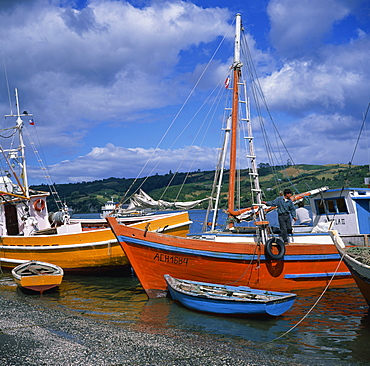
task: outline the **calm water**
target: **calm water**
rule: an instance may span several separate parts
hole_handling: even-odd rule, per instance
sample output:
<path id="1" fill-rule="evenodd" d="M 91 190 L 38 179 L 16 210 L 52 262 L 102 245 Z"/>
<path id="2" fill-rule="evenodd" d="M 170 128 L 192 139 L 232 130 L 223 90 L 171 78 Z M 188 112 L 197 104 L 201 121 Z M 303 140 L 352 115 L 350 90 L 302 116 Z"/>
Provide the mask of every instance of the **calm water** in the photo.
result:
<path id="1" fill-rule="evenodd" d="M 240 347 L 266 347 L 280 354 L 291 355 L 303 362 L 315 365 L 335 365 L 339 364 L 364 365 L 370 361 L 370 318 L 366 303 L 355 286 L 344 289 L 329 289 L 310 313 L 299 325 L 294 327 L 311 309 L 321 294 L 322 289 L 298 292 L 298 297 L 292 308 L 282 316 L 275 318 L 264 318 L 260 319 L 224 317 L 204 314 L 189 310 L 167 298 L 148 300 L 135 276 L 121 277 L 66 276 L 58 291 L 42 295 L 40 299 L 44 306 L 59 307 L 92 318 L 99 319 L 122 326 L 136 327 L 142 331 L 165 333 L 170 329 L 175 329 L 196 334 L 203 333 L 214 335 L 226 342 L 234 342 Z M 8 273 L 1 278 L 1 291 L 19 291 Z M 295 328 L 282 338 L 275 340 L 293 327 Z M 199 226 L 197 214 L 195 212 L 194 222 Z"/>

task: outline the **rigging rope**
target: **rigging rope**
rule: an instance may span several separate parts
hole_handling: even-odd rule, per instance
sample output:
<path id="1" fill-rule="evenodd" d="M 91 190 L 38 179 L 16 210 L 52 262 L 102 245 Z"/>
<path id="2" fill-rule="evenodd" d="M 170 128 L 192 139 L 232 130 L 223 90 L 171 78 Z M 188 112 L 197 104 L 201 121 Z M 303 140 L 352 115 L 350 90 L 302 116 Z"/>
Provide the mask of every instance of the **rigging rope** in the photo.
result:
<path id="1" fill-rule="evenodd" d="M 28 138 L 30 145 L 32 148 L 41 169 L 44 173 L 45 178 L 50 191 L 58 210 L 61 210 L 63 205 L 58 192 L 57 191 L 55 185 L 52 181 L 51 176 L 51 174 L 48 168 L 43 164 L 43 160 L 40 155 L 27 129 L 27 128 L 24 127 L 24 129 Z M 39 148 L 40 146 L 42 156 L 44 157 L 42 147 L 36 126 L 34 124 L 34 128 L 38 142 Z"/>
<path id="2" fill-rule="evenodd" d="M 286 146 L 282 137 L 279 132 L 271 114 L 259 80 L 255 66 L 245 37 L 242 37 L 242 41 L 244 45 L 242 48 L 243 55 L 247 61 L 247 65 L 251 79 L 251 89 L 254 101 L 255 101 L 255 106 L 260 124 L 261 130 L 266 148 L 267 153 L 275 180 L 278 187 L 282 186 L 281 185 L 277 178 L 277 172 L 275 166 L 285 166 L 283 162 L 281 151 L 279 147 L 280 146 L 277 140 L 276 144 L 281 163 L 279 164 L 275 153 L 273 149 L 266 130 L 264 126 L 264 119 L 262 118 L 261 107 L 259 101 L 261 100 L 265 108 L 274 129 L 276 139 L 279 140 L 293 165 L 299 173 L 299 170 L 295 163 Z M 288 178 L 295 191 L 299 193 L 299 191 Z M 312 188 L 307 184 L 306 180 L 303 181 L 310 191 Z"/>
<path id="3" fill-rule="evenodd" d="M 178 118 L 198 86 L 204 75 L 209 68 L 220 48 L 227 36 L 230 32 L 231 27 L 230 25 L 229 30 L 225 34 L 216 48 L 211 58 L 208 62 L 195 84 L 182 105 L 170 124 L 162 137 L 142 168 L 134 180 L 121 199 L 120 204 L 124 203 L 134 185 L 137 181 L 142 173 L 149 163 L 152 158 L 154 154 L 158 149 L 160 145 L 171 129 L 175 122 Z M 152 169 L 140 185 L 135 191 L 137 191 L 141 188 L 148 178 L 154 171 L 158 166 L 162 160 L 164 156 L 168 153 L 168 149 L 166 153 Z"/>
<path id="4" fill-rule="evenodd" d="M 217 101 L 219 104 L 220 98 L 221 100 L 220 96 L 222 89 L 220 88 L 221 80 L 212 91 L 210 94 L 198 109 L 193 116 L 186 125 L 183 130 L 179 135 L 174 141 L 170 147 L 170 148 L 174 146 L 174 144 L 181 136 L 190 125 L 195 118 L 201 110 L 207 103 L 215 91 L 218 90 L 218 92 L 212 104 L 212 108 L 210 108 L 199 127 L 197 132 L 193 138 L 192 143 L 191 141 L 190 146 L 193 146 L 202 129 L 205 124 L 207 119 L 213 110 L 213 115 L 209 119 L 208 124 L 206 128 L 199 146 L 202 146 L 208 130 L 215 114 L 217 109 Z M 195 155 L 192 161 L 185 176 L 175 199 L 177 201 L 187 179 L 194 164 L 196 160 L 196 156 Z M 173 180 L 187 156 L 188 155 L 184 155 L 175 173 L 170 181 L 167 185 L 166 189 L 163 192 L 160 199 L 162 199 L 170 184 Z"/>
<path id="5" fill-rule="evenodd" d="M 370 102 L 369 102 L 364 116 L 363 119 L 359 134 L 357 138 L 353 153 L 350 162 L 349 162 L 347 171 L 345 176 L 343 180 L 343 182 L 340 193 L 339 192 L 339 197 L 341 197 L 345 188 L 345 184 L 348 179 L 349 175 L 352 165 L 356 152 L 362 132 L 365 127 L 365 124 L 370 107 Z M 325 213 L 328 221 L 330 221 L 329 218 L 328 213 L 324 204 L 324 201 L 322 200 L 324 208 L 325 208 Z M 335 212 L 334 211 L 332 220 L 333 222 L 337 213 L 337 212 Z"/>

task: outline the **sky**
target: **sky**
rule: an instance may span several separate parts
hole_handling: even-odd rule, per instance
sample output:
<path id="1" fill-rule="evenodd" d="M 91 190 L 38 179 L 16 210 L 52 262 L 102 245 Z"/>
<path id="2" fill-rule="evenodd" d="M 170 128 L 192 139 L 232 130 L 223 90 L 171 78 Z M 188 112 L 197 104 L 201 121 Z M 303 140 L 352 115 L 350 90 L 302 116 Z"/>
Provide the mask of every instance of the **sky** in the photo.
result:
<path id="1" fill-rule="evenodd" d="M 227 76 L 231 60 L 233 23 L 236 13 L 241 13 L 244 27 L 264 95 L 271 115 L 295 164 L 335 164 L 339 163 L 370 164 L 366 137 L 362 138 L 352 158 L 365 113 L 370 100 L 370 2 L 366 0 L 237 0 L 233 1 L 203 0 L 184 1 L 176 0 L 86 0 L 82 1 L 56 0 L 0 0 L 0 116 L 14 112 L 14 89 L 18 89 L 21 109 L 33 114 L 34 126 L 24 117 L 26 139 L 29 180 L 31 184 L 45 183 L 37 160 L 41 160 L 54 183 L 71 183 L 104 179 L 111 177 L 127 178 L 180 171 L 211 170 L 215 168 L 220 136 L 215 127 L 209 127 L 212 137 L 208 140 L 197 135 L 195 129 L 184 130 L 190 119 L 190 110 L 198 109 L 196 98 L 204 95 Z M 201 92 L 192 94 L 193 89 L 218 44 L 225 37 L 226 48 L 212 60 L 213 76 L 203 78 L 199 84 Z M 9 118 L 1 118 L 1 128 L 9 127 L 14 121 Z M 32 156 L 32 142 L 36 145 L 41 159 Z M 261 154 L 260 162 L 267 162 L 261 148 L 256 148 Z M 182 107 L 191 94 L 189 109 Z"/>

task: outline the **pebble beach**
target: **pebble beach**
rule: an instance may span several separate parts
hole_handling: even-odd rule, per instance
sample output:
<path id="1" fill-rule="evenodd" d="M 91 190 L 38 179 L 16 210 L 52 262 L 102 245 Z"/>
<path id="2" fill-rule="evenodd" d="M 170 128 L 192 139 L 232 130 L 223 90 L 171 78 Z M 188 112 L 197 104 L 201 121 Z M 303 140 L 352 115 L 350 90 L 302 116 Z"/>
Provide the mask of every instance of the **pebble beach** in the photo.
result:
<path id="1" fill-rule="evenodd" d="M 306 365 L 280 355 L 274 354 L 272 345 L 247 349 L 245 347 L 218 337 L 174 331 L 170 333 L 163 334 L 147 327 L 140 329 L 117 325 L 89 318 L 81 314 L 76 314 L 59 307 L 44 306 L 41 296 L 28 296 L 17 289 L 13 292 L 1 292 L 0 299 L 0 364 L 4 366 L 49 365 L 92 365 L 96 366 L 119 365 L 235 365 Z"/>
<path id="2" fill-rule="evenodd" d="M 228 318 L 191 311 L 174 302 L 171 298 L 148 299 L 135 276 L 121 277 L 66 276 L 59 288 L 42 295 L 18 288 L 9 273 L 4 273 L 0 278 L 0 366 L 76 365 L 81 366 L 155 365 L 166 366 L 230 365 L 234 366 L 357 366 L 368 365 L 368 318 L 364 301 L 356 288 L 332 291 L 315 310 L 307 321 L 289 334 L 285 334 L 309 308 L 319 293 L 314 291 L 306 296 L 301 293 L 293 308 L 283 317 L 263 319 Z M 348 298 L 353 300 L 349 306 Z"/>

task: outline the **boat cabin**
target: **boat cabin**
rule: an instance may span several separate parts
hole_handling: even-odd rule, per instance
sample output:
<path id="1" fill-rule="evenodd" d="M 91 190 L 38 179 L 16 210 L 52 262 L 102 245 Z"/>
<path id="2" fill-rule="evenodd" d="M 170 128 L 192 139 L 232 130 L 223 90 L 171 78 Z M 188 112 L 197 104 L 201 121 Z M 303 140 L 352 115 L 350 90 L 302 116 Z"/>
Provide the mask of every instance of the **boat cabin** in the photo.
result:
<path id="1" fill-rule="evenodd" d="M 330 225 L 330 229 L 337 230 L 342 235 L 347 235 L 370 234 L 370 188 L 346 188 L 342 189 L 333 189 L 327 190 L 319 195 L 309 198 L 313 216 L 313 226 L 318 228 Z"/>
<path id="2" fill-rule="evenodd" d="M 13 236 L 20 235 L 25 236 L 32 235 L 39 231 L 50 229 L 49 215 L 46 203 L 46 199 L 49 194 L 48 192 L 38 192 L 30 191 L 29 199 L 26 198 L 24 193 L 17 184 L 14 184 L 10 178 L 6 176 L 0 176 L 0 193 L 1 197 L 0 212 L 0 236 L 4 236 L 8 235 Z"/>

